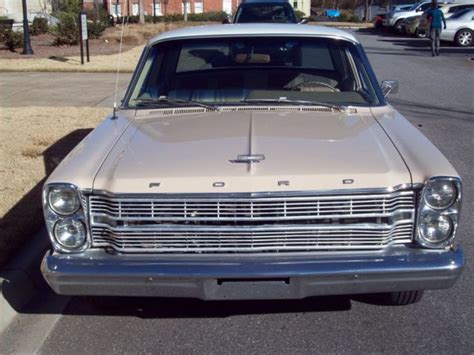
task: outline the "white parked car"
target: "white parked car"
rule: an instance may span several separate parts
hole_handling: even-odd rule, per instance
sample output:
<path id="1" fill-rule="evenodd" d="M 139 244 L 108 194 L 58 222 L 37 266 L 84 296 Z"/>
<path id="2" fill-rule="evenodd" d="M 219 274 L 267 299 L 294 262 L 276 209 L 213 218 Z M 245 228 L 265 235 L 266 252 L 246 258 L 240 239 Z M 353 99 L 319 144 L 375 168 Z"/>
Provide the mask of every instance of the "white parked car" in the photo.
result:
<path id="1" fill-rule="evenodd" d="M 456 14 L 460 12 L 465 10 L 474 9 L 474 3 L 462 3 L 458 4 L 442 4 L 437 7 L 443 12 L 445 19 L 447 19 Z M 426 34 L 429 30 L 430 22 L 427 17 L 428 12 L 427 11 L 421 16 L 417 32 L 418 33 L 427 35 Z M 418 36 L 421 37 L 423 36 Z"/>
<path id="2" fill-rule="evenodd" d="M 470 46 L 473 44 L 474 24 L 474 9 L 460 11 L 446 20 L 446 29 L 441 32 L 440 39 L 446 41 L 454 42 L 456 45 L 464 47 Z"/>
<path id="3" fill-rule="evenodd" d="M 53 249 L 43 258 L 42 271 L 48 283 L 58 294 L 79 295 L 194 297 L 205 299 L 255 299 L 300 298 L 318 295 L 378 293 L 390 304 L 408 304 L 420 300 L 423 290 L 452 287 L 464 268 L 464 256 L 456 238 L 461 202 L 461 181 L 457 172 L 439 150 L 386 101 L 385 95 L 396 92 L 396 81 L 378 83 L 360 42 L 350 33 L 326 27 L 266 23 L 195 27 L 162 33 L 148 42 L 119 110 L 106 119 L 75 148 L 50 176 L 42 189 L 45 219 Z"/>

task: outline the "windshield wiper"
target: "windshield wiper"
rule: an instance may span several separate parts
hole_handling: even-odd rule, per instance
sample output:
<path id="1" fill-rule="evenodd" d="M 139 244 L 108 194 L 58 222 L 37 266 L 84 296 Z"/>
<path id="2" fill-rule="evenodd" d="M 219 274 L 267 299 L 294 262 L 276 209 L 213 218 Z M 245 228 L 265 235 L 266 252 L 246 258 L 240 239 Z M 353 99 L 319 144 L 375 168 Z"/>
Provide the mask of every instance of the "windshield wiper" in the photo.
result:
<path id="1" fill-rule="evenodd" d="M 205 108 L 212 111 L 219 111 L 221 110 L 217 107 L 209 104 L 205 104 L 197 101 L 181 99 L 171 98 L 165 96 L 161 96 L 157 98 L 140 98 L 131 100 L 139 106 L 154 106 L 158 104 L 180 104 L 193 105 Z"/>
<path id="2" fill-rule="evenodd" d="M 246 99 L 239 101 L 245 103 L 286 103 L 290 104 L 309 105 L 316 105 L 331 108 L 340 112 L 347 112 L 348 108 L 347 106 L 328 103 L 324 102 L 314 101 L 300 100 L 288 99 L 285 97 L 281 97 L 277 99 Z"/>

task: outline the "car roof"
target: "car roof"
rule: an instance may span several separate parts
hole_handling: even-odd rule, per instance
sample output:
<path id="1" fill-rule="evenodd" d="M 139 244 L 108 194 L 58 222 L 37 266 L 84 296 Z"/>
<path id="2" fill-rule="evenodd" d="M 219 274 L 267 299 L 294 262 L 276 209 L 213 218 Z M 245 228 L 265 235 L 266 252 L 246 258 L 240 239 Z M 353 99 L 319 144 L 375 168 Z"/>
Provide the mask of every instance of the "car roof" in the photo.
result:
<path id="1" fill-rule="evenodd" d="M 164 32 L 154 37 L 148 42 L 148 47 L 159 42 L 178 39 L 183 39 L 209 37 L 256 36 L 292 36 L 338 38 L 356 43 L 360 43 L 352 34 L 341 30 L 324 26 L 303 25 L 297 24 L 263 23 L 254 23 L 250 24 L 225 24 L 202 26 L 189 27 L 172 31 Z"/>

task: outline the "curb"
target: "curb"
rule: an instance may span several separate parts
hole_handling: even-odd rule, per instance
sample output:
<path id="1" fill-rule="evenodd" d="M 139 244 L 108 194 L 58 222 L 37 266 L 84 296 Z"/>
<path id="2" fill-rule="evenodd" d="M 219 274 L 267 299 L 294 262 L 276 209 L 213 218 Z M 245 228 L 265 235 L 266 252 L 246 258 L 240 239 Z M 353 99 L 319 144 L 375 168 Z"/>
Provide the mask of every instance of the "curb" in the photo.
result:
<path id="1" fill-rule="evenodd" d="M 33 299 L 36 294 L 47 286 L 41 275 L 40 268 L 40 264 L 43 257 L 50 245 L 48 236 L 44 227 L 34 235 L 30 243 L 25 246 L 7 265 L 0 270 L 0 334 L 4 332 L 15 319 L 18 313 Z"/>

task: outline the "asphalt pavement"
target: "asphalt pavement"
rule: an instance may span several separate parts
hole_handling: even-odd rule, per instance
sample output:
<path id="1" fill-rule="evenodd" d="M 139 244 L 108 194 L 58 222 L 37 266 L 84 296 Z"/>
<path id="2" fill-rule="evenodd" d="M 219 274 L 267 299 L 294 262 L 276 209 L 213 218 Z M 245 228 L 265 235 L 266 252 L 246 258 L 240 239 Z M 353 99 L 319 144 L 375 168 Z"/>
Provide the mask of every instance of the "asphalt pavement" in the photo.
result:
<path id="1" fill-rule="evenodd" d="M 390 97 L 390 102 L 398 109 L 446 155 L 462 176 L 464 188 L 463 214 L 459 230 L 459 242 L 464 246 L 467 260 L 467 268 L 455 286 L 448 290 L 428 291 L 420 303 L 401 307 L 391 307 L 378 305 L 368 299 L 355 296 L 319 297 L 296 301 L 205 302 L 197 300 L 126 298 L 109 298 L 106 305 L 98 306 L 93 298 L 73 297 L 63 312 L 58 305 L 62 298 L 53 296 L 46 292 L 19 317 L 18 321 L 6 335 L 0 353 L 14 350 L 35 349 L 42 353 L 178 353 L 314 353 L 319 352 L 356 353 L 370 352 L 425 353 L 472 353 L 474 349 L 474 280 L 472 262 L 474 255 L 473 211 L 474 203 L 474 105 L 474 63 L 467 59 L 474 56 L 474 48 L 442 47 L 441 57 L 431 58 L 427 40 L 422 40 L 376 35 L 369 32 L 355 32 L 356 36 L 362 41 L 379 80 L 396 79 L 400 81 L 400 92 Z"/>
<path id="2" fill-rule="evenodd" d="M 59 107 L 64 106 L 89 107 L 112 107 L 115 95 L 115 88 L 117 75 L 110 73 L 66 73 L 44 72 L 26 72 L 24 73 L 0 73 L 0 107 L 14 107 L 35 106 L 44 107 L 55 106 Z M 130 73 L 119 73 L 117 96 L 118 100 L 122 98 L 131 77 Z"/>

